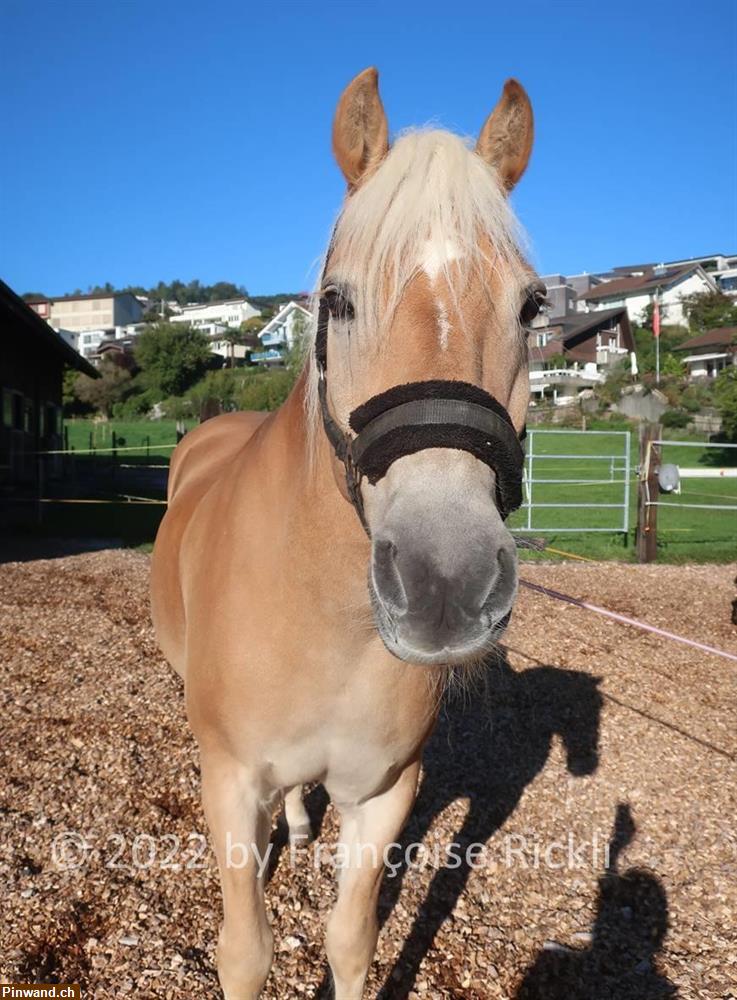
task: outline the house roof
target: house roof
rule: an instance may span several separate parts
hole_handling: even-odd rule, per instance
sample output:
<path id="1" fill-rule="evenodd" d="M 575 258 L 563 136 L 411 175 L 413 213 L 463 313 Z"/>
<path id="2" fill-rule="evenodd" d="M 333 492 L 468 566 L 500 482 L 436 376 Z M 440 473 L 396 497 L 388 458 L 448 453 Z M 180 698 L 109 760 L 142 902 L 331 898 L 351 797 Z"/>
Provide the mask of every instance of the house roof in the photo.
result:
<path id="1" fill-rule="evenodd" d="M 569 314 L 554 321 L 550 326 L 559 326 L 563 328 L 566 339 L 589 330 L 603 325 L 608 320 L 626 313 L 626 306 L 611 307 L 612 308 L 580 313 L 578 312 Z"/>
<path id="2" fill-rule="evenodd" d="M 295 309 L 301 310 L 307 317 L 311 319 L 312 315 L 309 309 L 299 302 L 291 300 L 282 306 L 279 310 L 263 327 L 258 334 L 259 338 L 264 334 L 271 332 L 271 329 L 277 327 L 288 313 Z"/>
<path id="3" fill-rule="evenodd" d="M 737 326 L 725 327 L 711 329 L 689 339 L 675 348 L 675 350 L 690 350 L 696 348 L 705 348 L 715 346 L 733 346 L 737 348 Z"/>
<path id="4" fill-rule="evenodd" d="M 629 275 L 620 279 L 605 282 L 590 289 L 580 294 L 579 299 L 587 301 L 604 300 L 608 298 L 619 298 L 654 291 L 658 288 L 675 284 L 699 268 L 699 264 L 680 267 L 667 268 L 664 273 L 657 275 L 649 269 L 643 275 Z"/>
<path id="5" fill-rule="evenodd" d="M 61 363 L 66 364 L 91 377 L 99 377 L 97 370 L 85 359 L 58 333 L 6 284 L 0 280 L 0 315 L 19 327 L 32 338 L 31 348 L 41 345 L 57 355 Z"/>
<path id="6" fill-rule="evenodd" d="M 556 355 L 563 354 L 570 360 L 584 363 L 596 359 L 596 345 L 595 336 L 600 330 L 610 328 L 614 320 L 619 325 L 624 345 L 630 350 L 634 350 L 634 346 L 626 306 L 612 308 L 585 313 L 573 313 L 552 321 L 547 328 L 536 327 L 532 333 L 537 333 L 546 329 L 551 331 L 545 345 L 541 347 L 530 345 L 531 359 L 545 361 Z"/>
<path id="7" fill-rule="evenodd" d="M 200 303 L 193 303 L 185 305 L 181 307 L 183 312 L 220 306 L 242 304 L 244 303 L 252 308 L 256 308 L 250 303 L 246 297 L 241 296 L 232 299 L 211 301 Z"/>
<path id="8" fill-rule="evenodd" d="M 126 291 L 117 291 L 113 292 L 107 292 L 84 294 L 78 294 L 59 296 L 34 296 L 25 300 L 29 305 L 45 303 L 50 303 L 83 300 L 94 300 L 116 298 L 120 298 L 125 296 L 129 296 L 137 301 L 139 300 L 132 292 Z"/>

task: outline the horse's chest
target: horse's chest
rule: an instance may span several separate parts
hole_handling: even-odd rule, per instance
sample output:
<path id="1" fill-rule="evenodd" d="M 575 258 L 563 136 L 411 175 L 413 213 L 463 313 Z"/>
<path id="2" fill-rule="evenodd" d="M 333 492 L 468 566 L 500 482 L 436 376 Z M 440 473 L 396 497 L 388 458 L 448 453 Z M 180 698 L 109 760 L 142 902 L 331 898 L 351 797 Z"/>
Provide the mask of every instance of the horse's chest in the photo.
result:
<path id="1" fill-rule="evenodd" d="M 339 802 L 355 802 L 371 796 L 390 786 L 416 752 L 424 734 L 422 726 L 415 723 L 397 710 L 396 705 L 372 702 L 355 698 L 336 705 L 334 712 L 317 719 L 292 742 L 272 758 L 272 782 L 282 787 L 318 780 L 323 782 L 332 798 Z"/>

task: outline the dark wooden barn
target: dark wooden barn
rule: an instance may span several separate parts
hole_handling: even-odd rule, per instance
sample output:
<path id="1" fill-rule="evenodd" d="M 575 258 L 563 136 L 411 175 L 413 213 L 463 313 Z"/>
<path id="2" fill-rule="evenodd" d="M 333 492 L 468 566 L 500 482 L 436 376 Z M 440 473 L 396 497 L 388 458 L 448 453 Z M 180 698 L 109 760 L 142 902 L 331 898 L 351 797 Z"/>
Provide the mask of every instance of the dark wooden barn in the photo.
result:
<path id="1" fill-rule="evenodd" d="M 43 470 L 38 453 L 63 448 L 62 419 L 62 384 L 65 365 L 93 377 L 99 374 L 71 345 L 4 283 L 0 280 L 0 489 L 5 496 L 34 489 L 38 484 L 39 476 L 60 468 L 61 462 L 46 462 Z"/>

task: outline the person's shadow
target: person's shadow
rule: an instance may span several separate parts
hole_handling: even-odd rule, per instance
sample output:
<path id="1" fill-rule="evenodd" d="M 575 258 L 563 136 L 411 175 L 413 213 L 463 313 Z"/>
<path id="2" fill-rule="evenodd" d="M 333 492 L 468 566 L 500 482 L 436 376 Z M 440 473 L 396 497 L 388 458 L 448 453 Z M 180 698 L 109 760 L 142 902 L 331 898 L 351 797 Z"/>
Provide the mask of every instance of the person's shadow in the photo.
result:
<path id="1" fill-rule="evenodd" d="M 378 996 L 384 1000 L 402 1000 L 412 990 L 421 961 L 431 947 L 438 930 L 453 911 L 465 887 L 471 870 L 466 853 L 471 844 L 485 844 L 513 813 L 527 786 L 546 765 L 554 737 L 559 736 L 565 749 L 568 772 L 579 777 L 593 773 L 598 765 L 598 732 L 602 700 L 598 690 L 599 678 L 586 673 L 544 665 L 516 672 L 500 653 L 484 674 L 484 691 L 468 693 L 465 698 L 450 697 L 423 757 L 424 774 L 415 809 L 403 836 L 403 845 L 421 842 L 439 813 L 458 799 L 468 798 L 467 816 L 454 840 L 461 863 L 439 866 L 395 965 Z M 397 902 L 406 870 L 400 868 L 394 877 L 384 878 L 379 906 L 380 921 L 384 922 Z"/>
<path id="2" fill-rule="evenodd" d="M 650 1000 L 677 996 L 677 989 L 653 967 L 652 960 L 660 948 L 668 926 L 667 898 L 661 883 L 653 873 L 634 868 L 618 873 L 618 856 L 633 838 L 636 828 L 628 804 L 619 804 L 617 811 L 606 870 L 600 878 L 598 908 L 590 946 L 586 949 L 570 949 L 542 950 L 528 970 L 515 995 L 515 1000 L 591 1000 L 602 996 L 613 1000 Z"/>

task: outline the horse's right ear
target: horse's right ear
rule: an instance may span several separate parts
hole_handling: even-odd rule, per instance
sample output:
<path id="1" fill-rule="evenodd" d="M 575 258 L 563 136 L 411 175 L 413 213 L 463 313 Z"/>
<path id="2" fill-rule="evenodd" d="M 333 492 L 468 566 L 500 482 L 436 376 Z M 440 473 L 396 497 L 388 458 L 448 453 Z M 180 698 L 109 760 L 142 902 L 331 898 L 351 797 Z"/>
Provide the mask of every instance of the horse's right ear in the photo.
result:
<path id="1" fill-rule="evenodd" d="M 376 168 L 388 151 L 388 124 L 378 89 L 378 71 L 372 67 L 365 70 L 353 79 L 342 94 L 337 107 L 333 124 L 332 142 L 335 158 L 345 177 L 350 189 L 356 186 Z"/>

